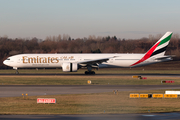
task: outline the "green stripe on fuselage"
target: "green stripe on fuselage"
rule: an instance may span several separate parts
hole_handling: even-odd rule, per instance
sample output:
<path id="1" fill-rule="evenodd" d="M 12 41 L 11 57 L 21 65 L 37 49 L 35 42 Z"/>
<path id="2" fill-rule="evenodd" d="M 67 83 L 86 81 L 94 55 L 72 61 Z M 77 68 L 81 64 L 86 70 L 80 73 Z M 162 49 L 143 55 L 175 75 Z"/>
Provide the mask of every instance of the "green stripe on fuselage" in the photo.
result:
<path id="1" fill-rule="evenodd" d="M 170 40 L 170 39 L 172 35 L 171 33 L 170 35 L 161 41 L 158 46 L 159 46 L 165 43 Z"/>

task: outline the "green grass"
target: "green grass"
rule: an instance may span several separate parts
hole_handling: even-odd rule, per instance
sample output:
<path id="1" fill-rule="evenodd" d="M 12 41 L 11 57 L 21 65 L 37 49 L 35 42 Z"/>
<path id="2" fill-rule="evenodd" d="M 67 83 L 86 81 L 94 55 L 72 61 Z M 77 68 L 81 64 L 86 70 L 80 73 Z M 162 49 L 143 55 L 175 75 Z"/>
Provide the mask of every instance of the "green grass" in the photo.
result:
<path id="1" fill-rule="evenodd" d="M 95 85 L 134 85 L 164 85 L 160 82 L 163 80 L 173 80 L 176 82 L 172 83 L 168 83 L 168 85 L 180 85 L 180 78 L 176 77 L 146 77 L 148 78 L 144 80 L 142 79 L 133 78 L 130 76 L 91 76 L 79 76 L 75 75 L 77 76 L 1 76 L 0 79 L 0 85 L 87 85 L 87 81 L 90 80 L 91 80 L 92 84 Z"/>
<path id="2" fill-rule="evenodd" d="M 141 98 L 133 99 L 129 98 L 129 94 L 135 91 L 130 91 L 132 92 L 119 92 L 119 94 L 114 96 L 113 92 L 111 93 L 86 94 L 66 95 L 61 95 L 39 96 L 29 96 L 29 99 L 25 100 L 21 97 L 0 98 L 0 104 L 1 108 L 0 110 L 0 114 L 110 114 L 129 113 L 133 113 L 164 112 L 179 112 L 180 110 L 179 98 L 175 99 L 164 99 L 166 98 L 159 99 L 155 99 L 151 98 L 147 99 L 139 99 Z M 56 98 L 57 102 L 56 104 L 37 104 L 36 102 L 37 98 Z M 164 90 L 153 90 L 149 91 L 145 90 L 147 91 L 136 91 L 136 93 L 164 93 Z"/>
<path id="3" fill-rule="evenodd" d="M 168 69 L 164 69 L 160 70 L 156 69 L 155 70 L 151 69 L 135 68 L 129 69 L 131 68 L 103 68 L 105 69 L 93 70 L 97 73 L 95 74 L 179 74 L 180 72 L 180 68 L 179 70 L 175 69 L 176 70 L 172 69 L 170 70 Z M 71 75 L 72 73 L 75 74 L 85 74 L 83 73 L 88 70 L 84 69 L 79 69 L 77 72 L 64 72 L 60 69 L 37 69 L 39 70 L 33 69 L 20 69 L 18 70 L 20 74 L 69 74 Z M 3 69 L 5 70 L 0 70 L 0 74 L 15 74 L 15 70 L 11 69 Z"/>
<path id="4" fill-rule="evenodd" d="M 144 74 L 179 74 L 180 70 L 142 70 L 138 69 L 134 70 L 135 69 L 130 69 L 124 68 L 126 69 L 119 68 L 115 68 L 113 69 L 102 69 L 95 72 L 98 74 L 110 74 L 107 76 L 99 76 L 89 75 L 85 76 L 79 75 L 77 74 L 83 74 L 85 70 L 86 69 L 82 69 L 75 73 L 73 73 L 78 75 L 72 75 L 72 73 L 65 72 L 61 72 L 63 71 L 59 69 L 38 69 L 40 70 L 32 69 L 21 69 L 18 71 L 22 74 L 34 73 L 35 74 L 44 74 L 53 73 L 53 75 L 45 76 L 18 76 L 17 75 L 11 76 L 5 75 L 1 75 L 0 80 L 0 85 L 85 85 L 87 84 L 87 80 L 91 80 L 93 85 L 108 85 L 106 84 L 115 85 L 160 85 L 162 80 L 173 80 L 176 82 L 168 85 L 180 85 L 180 78 L 178 77 L 152 77 L 142 75 Z M 114 76 L 114 74 L 138 74 L 143 76 L 148 78 L 145 80 L 134 79 L 130 76 Z M 0 73 L 10 73 L 14 74 L 15 70 L 0 70 Z M 58 76 L 58 74 L 65 74 L 67 75 L 62 75 Z M 112 76 L 110 75 L 113 74 Z"/>

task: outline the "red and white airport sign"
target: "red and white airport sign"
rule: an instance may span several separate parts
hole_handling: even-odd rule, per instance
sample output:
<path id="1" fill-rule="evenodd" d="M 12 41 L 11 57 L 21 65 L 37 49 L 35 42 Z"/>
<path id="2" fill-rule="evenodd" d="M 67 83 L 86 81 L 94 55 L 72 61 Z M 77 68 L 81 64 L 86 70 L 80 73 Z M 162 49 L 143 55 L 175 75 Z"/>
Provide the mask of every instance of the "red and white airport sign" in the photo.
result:
<path id="1" fill-rule="evenodd" d="M 168 80 L 170 81 L 165 80 L 167 81 L 161 81 L 161 83 L 174 83 L 174 81 Z"/>
<path id="2" fill-rule="evenodd" d="M 51 103 L 55 103 L 54 104 L 56 103 L 56 99 L 54 98 L 37 98 L 37 103 L 49 103 L 47 104 Z"/>

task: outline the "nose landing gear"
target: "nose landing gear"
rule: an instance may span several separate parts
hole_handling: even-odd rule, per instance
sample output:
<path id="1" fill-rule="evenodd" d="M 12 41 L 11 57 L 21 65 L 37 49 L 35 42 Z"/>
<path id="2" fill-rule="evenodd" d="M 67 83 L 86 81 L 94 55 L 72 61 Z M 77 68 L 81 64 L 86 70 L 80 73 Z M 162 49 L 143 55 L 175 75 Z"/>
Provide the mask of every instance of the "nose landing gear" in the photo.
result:
<path id="1" fill-rule="evenodd" d="M 15 74 L 19 74 L 18 70 L 16 70 Z"/>
<path id="2" fill-rule="evenodd" d="M 19 74 L 18 69 L 17 67 L 14 67 L 12 68 L 16 70 L 15 74 Z"/>

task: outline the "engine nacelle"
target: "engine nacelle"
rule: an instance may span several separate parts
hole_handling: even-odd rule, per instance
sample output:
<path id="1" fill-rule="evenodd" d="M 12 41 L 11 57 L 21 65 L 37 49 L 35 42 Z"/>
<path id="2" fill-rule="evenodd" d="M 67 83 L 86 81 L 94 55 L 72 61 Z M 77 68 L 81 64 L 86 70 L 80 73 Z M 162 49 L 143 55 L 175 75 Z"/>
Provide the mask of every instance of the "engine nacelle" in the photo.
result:
<path id="1" fill-rule="evenodd" d="M 67 72 L 76 72 L 78 69 L 78 64 L 77 63 L 73 63 L 67 62 L 69 63 L 63 63 L 62 66 L 62 71 Z"/>

